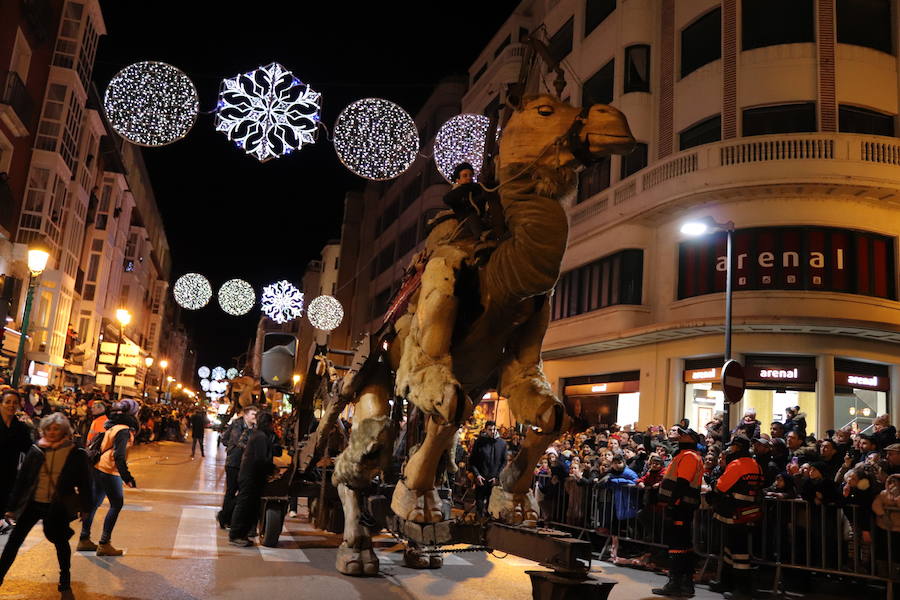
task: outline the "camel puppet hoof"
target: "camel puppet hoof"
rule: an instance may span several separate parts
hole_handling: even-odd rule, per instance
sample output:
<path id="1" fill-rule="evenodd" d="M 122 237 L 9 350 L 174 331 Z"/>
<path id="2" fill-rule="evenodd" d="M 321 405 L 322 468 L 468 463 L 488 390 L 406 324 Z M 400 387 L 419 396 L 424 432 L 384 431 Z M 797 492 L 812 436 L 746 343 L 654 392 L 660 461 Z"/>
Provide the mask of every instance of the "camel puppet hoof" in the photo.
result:
<path id="1" fill-rule="evenodd" d="M 524 493 L 513 493 L 507 492 L 498 486 L 493 488 L 488 507 L 490 514 L 505 523 L 512 525 L 521 525 L 529 527 L 536 527 L 538 518 L 538 505 L 531 491 Z"/>
<path id="2" fill-rule="evenodd" d="M 336 563 L 336 568 L 340 573 L 351 576 L 373 576 L 378 574 L 379 570 L 379 561 L 372 548 L 356 549 L 348 547 L 345 542 L 338 549 Z"/>
<path id="3" fill-rule="evenodd" d="M 417 569 L 434 569 L 441 568 L 443 564 L 443 558 L 436 555 L 427 555 L 418 550 L 407 548 L 404 552 L 403 558 L 405 567 Z"/>
<path id="4" fill-rule="evenodd" d="M 400 518 L 417 523 L 434 523 L 443 521 L 442 502 L 436 489 L 421 491 L 407 489 L 405 482 L 401 480 L 397 485 L 392 496 L 391 509 Z"/>

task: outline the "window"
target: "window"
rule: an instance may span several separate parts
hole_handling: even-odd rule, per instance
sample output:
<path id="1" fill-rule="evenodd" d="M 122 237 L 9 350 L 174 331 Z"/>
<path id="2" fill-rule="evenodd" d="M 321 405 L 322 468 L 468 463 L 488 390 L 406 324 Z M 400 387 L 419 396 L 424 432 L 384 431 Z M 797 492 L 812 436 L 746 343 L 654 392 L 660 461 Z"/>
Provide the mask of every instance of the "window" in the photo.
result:
<path id="1" fill-rule="evenodd" d="M 839 105 L 839 132 L 858 133 L 887 136 L 895 136 L 894 124 L 895 116 L 847 105 Z"/>
<path id="2" fill-rule="evenodd" d="M 586 4 L 584 37 L 586 37 L 608 17 L 616 9 L 616 0 L 587 0 Z"/>
<path id="3" fill-rule="evenodd" d="M 562 274 L 553 297 L 552 319 L 557 320 L 615 305 L 628 304 L 642 304 L 642 281 L 643 251 L 639 249 L 627 249 Z"/>
<path id="4" fill-rule="evenodd" d="M 588 106 L 596 103 L 607 104 L 611 103 L 613 99 L 614 79 L 614 60 L 610 60 L 607 64 L 602 67 L 584 83 L 582 90 L 582 106 Z"/>
<path id="5" fill-rule="evenodd" d="M 624 87 L 623 93 L 636 92 L 650 92 L 650 45 L 635 45 L 626 47 L 625 52 Z"/>
<path id="6" fill-rule="evenodd" d="M 683 130 L 679 135 L 679 150 L 685 150 L 697 146 L 714 142 L 721 140 L 721 119 L 720 115 L 716 115 Z"/>
<path id="7" fill-rule="evenodd" d="M 799 132 L 812 132 L 817 131 L 815 103 L 798 103 L 747 109 L 743 110 L 743 135 L 748 136 Z"/>
<path id="8" fill-rule="evenodd" d="M 395 244 L 391 243 L 380 252 L 377 258 L 375 270 L 375 276 L 379 275 L 391 267 L 394 261 L 394 256 Z"/>
<path id="9" fill-rule="evenodd" d="M 647 166 L 648 154 L 648 148 L 647 144 L 641 143 L 637 143 L 634 150 L 630 154 L 622 156 L 621 160 L 620 181 L 637 172 Z"/>
<path id="10" fill-rule="evenodd" d="M 77 69 L 80 79 L 85 89 L 89 89 L 92 71 L 99 35 L 93 25 L 92 19 L 88 15 L 86 22 L 81 42 L 81 46 L 78 60 Z"/>
<path id="11" fill-rule="evenodd" d="M 377 318 L 384 314 L 387 310 L 389 302 L 391 298 L 391 287 L 389 286 L 384 289 L 376 295 L 372 304 L 373 310 L 372 319 Z"/>
<path id="12" fill-rule="evenodd" d="M 889 0 L 836 0 L 836 14 L 837 42 L 867 47 L 893 55 L 892 30 L 893 22 Z"/>
<path id="13" fill-rule="evenodd" d="M 742 3 L 742 49 L 747 50 L 781 44 L 815 42 L 813 0 L 746 0 Z"/>
<path id="14" fill-rule="evenodd" d="M 571 53 L 573 45 L 573 37 L 574 17 L 571 17 L 550 39 L 548 45 L 549 52 L 551 56 L 555 61 L 559 62 L 569 54 Z"/>
<path id="15" fill-rule="evenodd" d="M 716 8 L 702 16 L 693 23 L 681 31 L 681 58 L 680 73 L 682 78 L 706 64 L 721 59 L 721 8 Z"/>
<path id="16" fill-rule="evenodd" d="M 67 88 L 63 85 L 51 83 L 48 88 L 46 97 L 35 143 L 35 148 L 51 151 L 56 151 L 58 141 L 62 132 Z"/>
<path id="17" fill-rule="evenodd" d="M 483 76 L 487 69 L 487 63 L 486 63 L 473 75 L 472 80 L 472 85 L 476 82 Z"/>
<path id="18" fill-rule="evenodd" d="M 78 52 L 79 35 L 81 27 L 81 20 L 84 10 L 84 5 L 76 2 L 68 2 L 65 7 L 53 58 L 53 64 L 65 68 L 74 68 L 76 56 Z"/>
<path id="19" fill-rule="evenodd" d="M 501 42 L 497 49 L 495 50 L 494 55 L 495 58 L 499 57 L 505 48 L 511 44 L 511 35 L 507 35 L 505 39 Z"/>
<path id="20" fill-rule="evenodd" d="M 581 171 L 578 176 L 579 180 L 576 200 L 576 204 L 583 202 L 587 200 L 596 194 L 608 188 L 610 184 L 611 170 L 611 158 L 608 156 L 602 158 L 599 162 L 589 166 Z"/>
<path id="21" fill-rule="evenodd" d="M 69 97 L 69 109 L 66 119 L 66 123 L 62 138 L 62 143 L 60 151 L 65 163 L 74 174 L 76 165 L 77 153 L 77 144 L 79 139 L 82 122 L 82 117 L 83 107 L 77 97 L 73 92 Z"/>
<path id="22" fill-rule="evenodd" d="M 403 231 L 400 235 L 398 241 L 398 257 L 402 257 L 415 247 L 417 240 L 417 224 L 413 224 Z"/>

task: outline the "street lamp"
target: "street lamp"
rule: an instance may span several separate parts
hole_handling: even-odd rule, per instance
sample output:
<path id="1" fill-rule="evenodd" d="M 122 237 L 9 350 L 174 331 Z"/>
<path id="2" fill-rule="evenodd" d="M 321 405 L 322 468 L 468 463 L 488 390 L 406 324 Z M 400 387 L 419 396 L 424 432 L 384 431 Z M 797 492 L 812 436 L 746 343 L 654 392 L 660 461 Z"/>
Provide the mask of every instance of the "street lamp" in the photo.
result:
<path id="1" fill-rule="evenodd" d="M 162 359 L 159 363 L 160 368 L 162 372 L 160 380 L 160 385 L 158 388 L 158 392 L 162 392 L 162 385 L 163 381 L 166 381 L 166 371 L 168 366 L 168 362 L 166 359 Z M 157 397 L 157 401 L 159 401 L 159 397 Z"/>
<path id="2" fill-rule="evenodd" d="M 731 350 L 732 338 L 732 307 L 733 285 L 733 262 L 732 258 L 733 236 L 735 226 L 733 221 L 728 221 L 720 224 L 711 217 L 707 216 L 701 219 L 684 223 L 681 228 L 681 233 L 690 236 L 696 237 L 710 232 L 721 231 L 726 231 L 726 274 L 724 352 L 723 366 L 732 358 Z M 730 402 L 726 396 L 723 404 L 724 412 L 723 426 L 724 432 L 724 441 L 727 442 L 730 432 Z"/>
<path id="3" fill-rule="evenodd" d="M 27 262 L 30 273 L 19 343 L 13 375 L 11 384 L 14 388 L 18 386 L 23 368 L 26 341 L 32 303 L 33 303 L 34 290 L 37 284 L 37 279 L 45 269 L 50 256 L 48 251 L 39 243 L 29 248 Z"/>
<path id="4" fill-rule="evenodd" d="M 164 396 L 168 401 L 172 401 L 170 396 L 169 391 L 171 384 L 171 383 L 175 381 L 175 379 L 173 376 L 169 376 L 165 379 L 167 383 L 165 391 Z"/>
<path id="5" fill-rule="evenodd" d="M 115 385 L 117 375 L 124 370 L 124 367 L 119 367 L 118 363 L 119 359 L 122 340 L 124 336 L 124 327 L 131 322 L 132 317 L 127 309 L 121 308 L 116 310 L 116 319 L 119 324 L 119 333 L 114 364 L 112 368 L 108 367 L 112 374 L 110 385 L 112 400 L 116 399 Z"/>
<path id="6" fill-rule="evenodd" d="M 150 369 L 154 362 L 154 358 L 151 356 L 147 356 L 144 360 L 146 368 L 144 376 L 142 391 L 142 398 L 146 398 L 146 388 L 150 373 Z"/>

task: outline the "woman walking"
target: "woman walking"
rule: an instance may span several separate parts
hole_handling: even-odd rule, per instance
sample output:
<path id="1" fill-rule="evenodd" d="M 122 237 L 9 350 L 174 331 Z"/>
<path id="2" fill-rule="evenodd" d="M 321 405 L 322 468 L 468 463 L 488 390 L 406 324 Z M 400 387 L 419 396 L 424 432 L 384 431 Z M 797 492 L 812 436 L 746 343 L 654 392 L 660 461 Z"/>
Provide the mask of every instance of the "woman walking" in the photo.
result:
<path id="1" fill-rule="evenodd" d="M 74 533 L 68 524 L 80 515 L 89 512 L 93 506 L 90 467 L 86 452 L 72 443 L 70 421 L 60 413 L 53 413 L 43 418 L 39 424 L 40 440 L 30 447 L 17 478 L 6 517 L 15 519 L 16 524 L 0 557 L 0 587 L 28 533 L 42 519 L 45 537 L 55 545 L 60 571 L 58 589 L 61 593 L 61 600 L 74 600 L 70 579 L 71 549 L 68 542 Z"/>

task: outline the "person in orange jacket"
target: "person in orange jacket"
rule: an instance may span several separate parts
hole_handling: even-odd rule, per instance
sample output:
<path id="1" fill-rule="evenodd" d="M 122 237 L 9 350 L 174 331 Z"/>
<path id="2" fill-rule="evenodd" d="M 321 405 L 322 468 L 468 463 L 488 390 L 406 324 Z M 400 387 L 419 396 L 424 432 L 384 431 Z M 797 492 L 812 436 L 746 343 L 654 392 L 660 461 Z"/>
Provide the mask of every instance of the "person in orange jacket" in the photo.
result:
<path id="1" fill-rule="evenodd" d="M 668 547 L 669 567 L 668 582 L 662 587 L 651 590 L 654 594 L 666 596 L 689 597 L 694 595 L 693 574 L 694 576 L 693 523 L 694 512 L 700 506 L 700 488 L 703 472 L 703 460 L 698 451 L 697 446 L 701 439 L 699 434 L 691 429 L 676 425 L 678 449 L 673 459 L 666 469 L 659 491 L 660 503 L 665 504 L 664 541 Z"/>
<path id="2" fill-rule="evenodd" d="M 88 446 L 94 438 L 98 435 L 105 433 L 106 430 L 105 425 L 108 420 L 107 409 L 104 403 L 99 401 L 94 401 L 91 405 L 91 411 L 93 418 L 90 428 L 89 428 L 87 440 L 85 446 Z"/>

